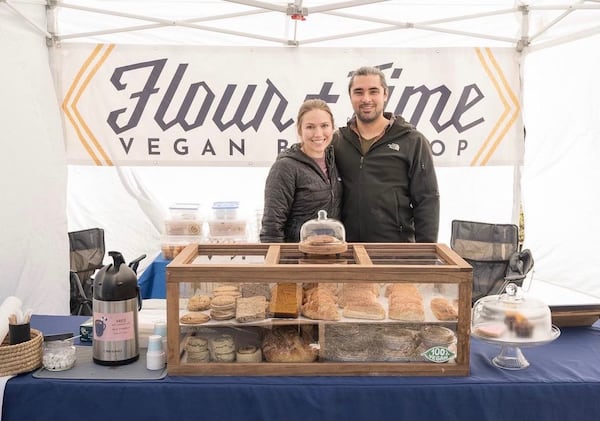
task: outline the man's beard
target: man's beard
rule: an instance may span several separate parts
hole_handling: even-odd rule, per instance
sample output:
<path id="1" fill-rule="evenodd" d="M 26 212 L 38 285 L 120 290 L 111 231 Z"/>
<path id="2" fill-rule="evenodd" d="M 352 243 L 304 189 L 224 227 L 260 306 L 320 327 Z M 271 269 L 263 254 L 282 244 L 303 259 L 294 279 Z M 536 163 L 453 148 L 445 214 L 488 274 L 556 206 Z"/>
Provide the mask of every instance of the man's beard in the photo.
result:
<path id="1" fill-rule="evenodd" d="M 358 113 L 357 111 L 356 116 L 356 118 L 363 123 L 367 123 L 365 124 L 371 123 L 375 121 L 381 116 L 382 112 L 381 110 L 374 110 L 374 112 L 366 114 L 361 112 L 359 107 Z"/>

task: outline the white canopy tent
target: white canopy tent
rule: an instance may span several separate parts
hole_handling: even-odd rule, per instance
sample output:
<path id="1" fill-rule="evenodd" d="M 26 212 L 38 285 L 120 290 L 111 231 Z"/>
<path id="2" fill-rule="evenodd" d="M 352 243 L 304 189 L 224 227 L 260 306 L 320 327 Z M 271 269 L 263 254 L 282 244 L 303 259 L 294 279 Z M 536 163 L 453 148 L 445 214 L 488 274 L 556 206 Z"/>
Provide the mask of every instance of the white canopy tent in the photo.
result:
<path id="1" fill-rule="evenodd" d="M 159 252 L 161 220 L 169 203 L 191 201 L 240 200 L 252 216 L 261 207 L 262 191 L 268 167 L 102 167 L 67 165 L 58 106 L 52 81 L 53 75 L 49 51 L 70 42 L 216 46 L 279 47 L 283 49 L 368 47 L 409 48 L 436 48 L 461 46 L 510 47 L 520 52 L 522 80 L 522 114 L 527 133 L 523 166 L 438 167 L 442 205 L 440 243 L 450 241 L 450 220 L 461 219 L 518 224 L 521 203 L 525 217 L 525 246 L 533 251 L 536 278 L 584 292 L 600 299 L 600 270 L 594 264 L 594 240 L 599 237 L 600 225 L 594 217 L 600 212 L 600 200 L 595 192 L 600 173 L 594 160 L 599 156 L 600 106 L 597 76 L 600 69 L 600 1 L 555 2 L 539 1 L 515 4 L 509 1 L 464 2 L 459 0 L 434 2 L 380 1 L 299 1 L 291 2 L 157 0 L 48 2 L 0 0 L 0 49 L 4 64 L 0 71 L 4 85 L 0 111 L 2 127 L 4 204 L 2 211 L 5 239 L 0 257 L 6 276 L 0 284 L 0 298 L 15 294 L 38 313 L 68 313 L 68 254 L 67 231 L 99 226 L 106 230 L 107 248 L 121 250 L 129 260 L 145 252 L 151 258 Z M 233 181 L 232 173 L 242 174 L 244 185 Z M 216 183 L 202 183 L 198 180 L 221 180 Z"/>

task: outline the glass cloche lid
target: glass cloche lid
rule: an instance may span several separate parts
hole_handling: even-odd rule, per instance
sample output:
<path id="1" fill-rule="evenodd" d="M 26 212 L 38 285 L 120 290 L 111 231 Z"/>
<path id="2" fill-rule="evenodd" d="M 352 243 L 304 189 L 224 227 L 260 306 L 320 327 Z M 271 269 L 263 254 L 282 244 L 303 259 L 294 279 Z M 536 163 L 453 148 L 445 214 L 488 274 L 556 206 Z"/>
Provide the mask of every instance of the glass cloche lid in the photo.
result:
<path id="1" fill-rule="evenodd" d="M 345 240 L 345 228 L 341 222 L 332 218 L 328 218 L 326 210 L 319 210 L 317 218 L 309 220 L 302 225 L 300 233 L 300 250 L 309 253 L 323 254 L 340 253 L 346 250 L 347 246 Z"/>
<path id="2" fill-rule="evenodd" d="M 551 312 L 547 304 L 534 298 L 524 296 L 521 288 L 513 283 L 509 283 L 504 294 L 487 296 L 478 300 L 473 307 L 472 316 L 472 331 L 475 336 L 509 342 L 530 342 L 547 339 L 552 336 Z"/>

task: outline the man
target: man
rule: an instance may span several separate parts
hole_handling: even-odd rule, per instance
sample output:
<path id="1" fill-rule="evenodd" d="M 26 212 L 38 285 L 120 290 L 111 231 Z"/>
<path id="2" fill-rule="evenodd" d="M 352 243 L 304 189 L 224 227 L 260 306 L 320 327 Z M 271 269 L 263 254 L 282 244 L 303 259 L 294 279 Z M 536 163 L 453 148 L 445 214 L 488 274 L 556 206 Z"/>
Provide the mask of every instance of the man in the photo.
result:
<path id="1" fill-rule="evenodd" d="M 338 128 L 333 141 L 336 161 L 343 185 L 342 221 L 346 230 L 346 239 L 350 242 L 437 242 L 439 223 L 439 193 L 430 145 L 427 139 L 403 118 L 384 111 L 388 95 L 388 87 L 383 73 L 375 67 L 361 67 L 352 74 L 349 84 L 349 93 L 354 115 L 345 127 Z"/>

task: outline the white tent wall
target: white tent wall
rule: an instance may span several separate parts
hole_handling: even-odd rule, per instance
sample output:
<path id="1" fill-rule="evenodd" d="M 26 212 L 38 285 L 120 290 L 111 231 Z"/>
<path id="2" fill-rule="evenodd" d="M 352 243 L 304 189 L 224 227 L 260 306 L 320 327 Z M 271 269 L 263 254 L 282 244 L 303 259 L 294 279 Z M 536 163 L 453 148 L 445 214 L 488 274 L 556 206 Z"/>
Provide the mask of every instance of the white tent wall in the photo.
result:
<path id="1" fill-rule="evenodd" d="M 69 263 L 66 208 L 66 161 L 61 124 L 48 61 L 48 53 L 45 36 L 39 28 L 46 29 L 46 10 L 43 4 L 20 5 L 18 11 L 30 21 L 18 16 L 13 10 L 0 4 L 0 54 L 2 61 L 0 68 L 1 91 L 0 118 L 2 152 L 0 159 L 2 205 L 0 209 L 2 236 L 0 247 L 0 265 L 3 273 L 0 282 L 0 303 L 8 296 L 17 296 L 23 303 L 23 308 L 44 314 L 69 314 Z"/>
<path id="2" fill-rule="evenodd" d="M 597 263 L 597 241 L 600 237 L 600 196 L 597 191 L 600 180 L 600 167 L 597 162 L 600 152 L 600 56 L 597 52 L 600 46 L 600 37 L 596 36 L 529 54 L 525 60 L 524 119 L 527 133 L 523 185 L 523 202 L 525 218 L 525 239 L 535 258 L 535 278 L 565 286 L 600 297 L 600 267 Z"/>
<path id="3" fill-rule="evenodd" d="M 43 35 L 0 1 L 0 47 L 4 63 L 0 70 L 4 83 L 1 108 L 3 157 L 2 167 L 3 199 L 3 240 L 0 257 L 5 276 L 0 285 L 0 297 L 20 294 L 37 313 L 63 313 L 68 311 L 68 258 L 67 231 L 98 226 L 105 229 L 107 248 L 122 251 L 128 261 L 143 253 L 149 254 L 141 269 L 159 252 L 161 218 L 165 218 L 168 205 L 177 201 L 198 201 L 207 205 L 216 200 L 241 200 L 249 214 L 260 208 L 267 168 L 161 167 L 109 168 L 68 166 L 68 179 L 64 154 L 58 110 L 47 65 L 48 55 Z M 522 185 L 519 181 L 519 168 L 503 167 L 438 168 L 442 204 L 439 241 L 449 243 L 451 219 L 465 219 L 517 224 L 521 186 L 525 217 L 525 246 L 534 251 L 536 278 L 572 287 L 600 297 L 600 271 L 595 265 L 594 239 L 599 238 L 600 226 L 596 217 L 600 212 L 600 203 L 594 187 L 600 180 L 597 164 L 600 112 L 597 76 L 600 72 L 600 58 L 595 53 L 600 45 L 597 11 L 590 11 L 584 19 L 569 24 L 590 36 L 585 41 L 560 31 L 570 42 L 529 52 L 526 47 L 523 62 L 523 112 L 527 134 Z M 374 30 L 391 23 L 388 19 L 397 16 L 406 22 L 430 20 L 469 13 L 470 8 L 483 4 L 488 10 L 513 8 L 513 1 L 481 2 L 477 5 L 456 1 L 425 4 L 391 1 L 371 6 L 364 36 L 335 38 L 332 28 L 342 21 L 356 32 L 357 21 L 333 12 L 327 21 L 322 15 L 310 15 L 305 22 L 308 36 L 318 46 L 388 46 L 392 47 L 495 46 L 518 40 L 522 25 L 520 14 L 489 15 L 478 27 L 475 20 L 467 20 L 470 33 L 484 28 L 501 30 L 501 38 L 460 35 L 465 21 L 455 22 L 439 32 Z M 189 43 L 203 45 L 286 45 L 286 40 L 296 40 L 300 23 L 284 15 L 280 25 L 252 25 L 247 15 L 243 24 L 234 23 L 234 11 L 217 9 L 224 3 L 242 5 L 250 2 L 120 1 L 87 1 L 85 5 L 118 9 L 133 6 L 138 13 L 164 13 L 161 29 L 88 35 L 87 42 Z M 215 7 L 213 15 L 231 13 L 227 28 L 188 32 L 171 22 L 194 15 L 181 8 L 186 7 Z M 96 31 L 95 23 L 103 22 L 105 28 L 121 24 L 120 19 L 94 14 L 86 19 L 63 11 L 62 28 L 69 32 Z M 19 1 L 19 8 L 44 28 L 44 6 Z M 557 18 L 549 17 L 531 21 L 531 31 L 543 42 L 551 31 L 536 32 Z M 246 31 L 261 28 L 271 33 L 252 37 L 232 33 L 242 28 Z M 235 171 L 245 183 L 234 183 L 228 175 Z M 573 8 L 597 3 L 576 0 Z M 366 5 L 351 12 L 361 14 L 370 6 Z M 328 31 L 318 43 L 319 30 Z M 530 4 L 543 5 L 550 2 L 537 1 Z M 35 139 L 35 147 L 22 147 L 30 144 Z M 197 26 L 209 25 L 198 20 Z M 573 14 L 559 21 L 569 21 Z"/>

